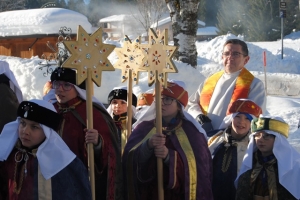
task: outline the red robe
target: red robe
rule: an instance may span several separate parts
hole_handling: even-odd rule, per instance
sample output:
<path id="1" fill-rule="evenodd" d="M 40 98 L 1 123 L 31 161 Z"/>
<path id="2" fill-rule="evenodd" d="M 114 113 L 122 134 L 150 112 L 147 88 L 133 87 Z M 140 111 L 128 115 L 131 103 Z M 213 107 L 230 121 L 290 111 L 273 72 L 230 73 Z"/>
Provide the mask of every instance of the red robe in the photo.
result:
<path id="1" fill-rule="evenodd" d="M 212 175 L 212 161 L 210 153 L 207 146 L 207 141 L 203 134 L 199 132 L 193 124 L 185 119 L 181 119 L 167 129 L 172 131 L 166 131 L 166 146 L 169 150 L 169 165 L 163 163 L 164 197 L 165 200 L 191 200 L 212 200 L 213 198 L 211 187 Z M 157 187 L 157 159 L 153 153 L 151 157 L 144 165 L 140 165 L 139 158 L 141 145 L 149 135 L 156 133 L 154 126 L 154 121 L 145 121 L 137 126 L 132 133 L 125 147 L 125 150 L 122 158 L 122 162 L 124 171 L 125 183 L 127 187 L 127 200 L 140 200 L 158 200 Z M 182 125 L 178 124 L 182 120 Z"/>
<path id="2" fill-rule="evenodd" d="M 120 179 L 121 174 L 119 174 L 120 170 L 116 169 L 121 165 L 120 152 L 117 142 L 117 133 L 111 133 L 107 122 L 108 119 L 113 123 L 111 117 L 105 119 L 106 114 L 100 112 L 105 112 L 107 111 L 101 111 L 94 107 L 93 108 L 93 128 L 99 131 L 100 142 L 98 146 L 94 146 L 95 177 L 96 199 L 117 199 L 122 195 L 120 191 L 122 189 L 117 184 L 121 183 Z M 84 130 L 86 121 L 86 101 L 78 97 L 77 97 L 64 104 L 55 103 L 54 105 L 58 112 L 62 114 L 63 118 L 60 128 L 57 132 L 61 135 L 62 138 L 72 151 L 82 160 L 86 167 L 88 166 L 88 158 L 85 140 L 85 134 Z M 81 121 L 74 115 L 79 115 L 80 117 Z"/>

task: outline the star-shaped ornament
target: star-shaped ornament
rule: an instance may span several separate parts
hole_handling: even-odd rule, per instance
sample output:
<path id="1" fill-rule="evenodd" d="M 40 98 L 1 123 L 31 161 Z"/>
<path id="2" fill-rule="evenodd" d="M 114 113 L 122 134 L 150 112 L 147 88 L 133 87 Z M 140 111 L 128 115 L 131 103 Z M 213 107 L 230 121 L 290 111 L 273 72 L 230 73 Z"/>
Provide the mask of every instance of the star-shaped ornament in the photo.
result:
<path id="1" fill-rule="evenodd" d="M 148 85 L 151 86 L 155 81 L 155 76 L 157 71 L 158 75 L 158 81 L 165 87 L 166 87 L 167 79 L 167 73 L 177 73 L 178 71 L 176 67 L 172 61 L 173 54 L 177 51 L 177 47 L 168 45 L 168 31 L 166 28 L 161 34 L 157 36 L 153 29 L 149 29 L 149 43 L 145 45 L 143 44 L 142 43 L 141 48 L 145 51 L 147 56 L 144 65 L 140 69 L 148 71 Z"/>
<path id="2" fill-rule="evenodd" d="M 259 118 L 257 122 L 256 123 L 257 129 L 260 129 L 264 127 L 265 119 Z"/>
<path id="3" fill-rule="evenodd" d="M 132 80 L 137 84 L 138 84 L 139 74 L 140 71 L 145 71 L 140 68 L 143 64 L 145 59 L 145 55 L 144 51 L 142 51 L 140 47 L 141 43 L 141 38 L 139 37 L 137 38 L 132 42 L 126 35 L 124 40 L 122 48 L 115 48 L 114 50 L 116 53 L 119 59 L 118 60 L 114 65 L 114 67 L 122 70 L 122 76 L 121 81 L 124 82 L 128 79 L 129 75 L 129 70 L 133 71 L 132 72 Z"/>
<path id="4" fill-rule="evenodd" d="M 70 53 L 72 55 L 61 65 L 66 68 L 72 68 L 77 70 L 77 85 L 81 84 L 87 77 L 87 70 L 91 68 L 93 82 L 98 86 L 102 85 L 101 84 L 101 79 L 102 71 L 114 71 L 114 68 L 108 59 L 109 54 L 114 50 L 115 46 L 107 44 L 103 44 L 102 39 L 102 28 L 97 29 L 91 36 L 79 25 L 77 35 L 77 41 L 64 41 L 64 44 Z"/>

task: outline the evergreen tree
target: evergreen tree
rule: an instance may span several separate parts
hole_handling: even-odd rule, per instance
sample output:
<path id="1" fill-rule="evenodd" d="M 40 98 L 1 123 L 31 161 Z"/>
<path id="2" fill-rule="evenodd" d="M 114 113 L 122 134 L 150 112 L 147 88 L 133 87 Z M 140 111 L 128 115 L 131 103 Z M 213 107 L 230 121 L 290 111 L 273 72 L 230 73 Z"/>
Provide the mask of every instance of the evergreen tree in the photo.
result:
<path id="1" fill-rule="evenodd" d="M 25 5 L 25 0 L 1 0 L 0 3 L 0 12 L 5 11 L 18 10 L 25 9 L 26 3 Z"/>
<path id="2" fill-rule="evenodd" d="M 280 39 L 281 35 L 281 19 L 279 15 L 279 4 L 280 0 L 257 0 L 247 1 L 243 0 L 239 1 L 233 0 L 224 0 L 221 4 L 221 6 L 217 16 L 218 22 L 219 34 L 225 34 L 229 32 L 236 35 L 244 35 L 247 41 L 271 41 L 275 40 Z M 287 5 L 286 14 L 286 18 L 283 19 L 284 23 L 284 35 L 290 34 L 294 28 L 298 28 L 300 24 L 299 19 L 300 19 L 298 6 L 298 0 L 286 0 Z"/>
<path id="3" fill-rule="evenodd" d="M 87 8 L 89 12 L 87 16 L 91 24 L 96 27 L 97 26 L 98 26 L 99 19 L 105 17 L 103 14 L 102 10 L 107 9 L 107 3 L 100 0 L 90 0 L 89 4 L 86 6 L 89 8 Z"/>
<path id="4" fill-rule="evenodd" d="M 206 18 L 206 1 L 204 0 L 200 0 L 198 9 L 198 13 L 197 16 L 198 14 L 198 19 L 204 22 L 207 20 L 205 20 Z"/>
<path id="5" fill-rule="evenodd" d="M 248 8 L 247 0 L 242 0 L 238 1 L 234 0 L 223 0 L 221 4 L 217 16 L 218 23 L 217 26 L 219 30 L 219 34 L 221 35 L 229 33 L 231 33 L 235 35 L 244 35 L 247 30 L 245 27 L 245 23 L 247 19 L 247 16 L 246 11 Z"/>
<path id="6" fill-rule="evenodd" d="M 267 0 L 269 1 L 263 0 L 254 0 L 249 2 L 250 6 L 248 10 L 248 20 L 246 21 L 246 25 L 248 29 L 247 36 L 247 41 L 269 41 L 276 40 L 280 38 L 280 30 L 279 7 L 278 9 L 279 4 L 277 0 L 273 1 Z"/>
<path id="7" fill-rule="evenodd" d="M 285 17 L 283 21 L 284 23 L 284 35 L 288 35 L 289 34 L 295 30 L 300 30 L 300 19 L 299 4 L 300 2 L 297 0 L 285 0 L 286 4 L 287 4 L 286 13 L 286 19 Z"/>
<path id="8" fill-rule="evenodd" d="M 205 20 L 206 26 L 216 26 L 218 22 L 217 18 L 217 14 L 221 6 L 221 3 L 225 0 L 202 0 L 200 1 L 205 1 Z"/>
<path id="9" fill-rule="evenodd" d="M 85 3 L 84 4 L 84 0 L 68 0 L 67 7 L 68 9 L 76 11 L 86 16 L 88 15 L 87 7 Z"/>
<path id="10" fill-rule="evenodd" d="M 56 0 L 56 3 L 57 7 L 63 8 L 67 8 L 67 4 L 66 4 L 65 0 Z"/>
<path id="11" fill-rule="evenodd" d="M 25 6 L 26 9 L 29 9 L 40 8 L 41 4 L 37 1 L 39 0 L 27 0 Z"/>

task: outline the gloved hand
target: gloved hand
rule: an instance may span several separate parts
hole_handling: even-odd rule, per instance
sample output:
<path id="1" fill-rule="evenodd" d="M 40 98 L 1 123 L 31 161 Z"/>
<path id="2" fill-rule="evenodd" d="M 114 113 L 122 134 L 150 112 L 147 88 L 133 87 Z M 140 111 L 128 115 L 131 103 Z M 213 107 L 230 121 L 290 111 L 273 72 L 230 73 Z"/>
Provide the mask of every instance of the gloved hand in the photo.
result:
<path id="1" fill-rule="evenodd" d="M 200 123 L 202 127 L 206 132 L 206 133 L 213 130 L 213 127 L 211 123 L 211 119 L 207 116 L 202 114 L 199 114 L 196 118 L 196 120 Z"/>
<path id="2" fill-rule="evenodd" d="M 202 126 L 204 123 L 210 123 L 211 121 L 211 120 L 208 116 L 201 114 L 199 114 L 196 119 Z"/>

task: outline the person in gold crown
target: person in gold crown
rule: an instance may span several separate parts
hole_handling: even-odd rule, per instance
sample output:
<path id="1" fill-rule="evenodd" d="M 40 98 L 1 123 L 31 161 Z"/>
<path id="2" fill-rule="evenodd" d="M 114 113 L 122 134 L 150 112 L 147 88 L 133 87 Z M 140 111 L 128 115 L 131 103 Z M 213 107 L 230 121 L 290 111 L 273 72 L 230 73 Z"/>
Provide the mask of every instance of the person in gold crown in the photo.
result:
<path id="1" fill-rule="evenodd" d="M 242 163 L 242 159 L 246 151 L 249 140 L 251 120 L 257 118 L 261 113 L 261 108 L 256 104 L 252 101 L 248 99 L 238 99 L 229 106 L 228 115 L 224 118 L 222 123 L 219 128 L 221 129 L 218 133 L 213 136 L 209 138 L 208 143 L 209 149 L 212 155 L 213 161 L 213 180 L 212 187 L 214 198 L 214 200 L 231 200 L 235 198 L 236 190 L 234 184 L 236 178 L 240 169 Z"/>
<path id="2" fill-rule="evenodd" d="M 161 92 L 162 116 L 162 132 L 157 132 L 156 128 L 155 103 L 152 104 L 147 111 L 133 126 L 133 131 L 126 145 L 122 159 L 123 170 L 127 195 L 128 200 L 141 199 L 158 200 L 157 175 L 157 158 L 163 159 L 163 177 L 164 199 L 181 200 L 188 200 L 192 199 L 199 200 L 212 200 L 211 181 L 212 173 L 211 156 L 207 147 L 207 142 L 205 132 L 201 127 L 184 109 L 187 103 L 188 95 L 183 82 L 179 81 L 168 81 L 167 88 L 162 88 Z"/>
<path id="3" fill-rule="evenodd" d="M 261 116 L 257 119 L 254 119 L 251 124 L 251 130 L 250 141 L 245 155 L 243 161 L 241 169 L 235 183 L 237 187 L 236 200 L 246 200 L 250 199 L 257 200 L 291 200 L 300 199 L 300 155 L 289 143 L 287 139 L 289 132 L 289 126 L 281 117 L 273 117 Z"/>
<path id="4" fill-rule="evenodd" d="M 136 110 L 137 101 L 137 97 L 132 92 L 132 105 L 127 106 L 127 87 L 121 87 L 123 86 L 119 87 L 116 87 L 109 93 L 108 98 L 109 107 L 107 109 L 108 113 L 110 114 L 114 121 L 118 129 L 118 135 L 121 152 L 122 153 L 127 142 L 128 138 L 131 133 L 131 130 L 128 134 L 127 125 L 127 108 L 132 109 L 132 124 L 136 122 L 136 120 L 134 117 Z"/>

